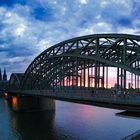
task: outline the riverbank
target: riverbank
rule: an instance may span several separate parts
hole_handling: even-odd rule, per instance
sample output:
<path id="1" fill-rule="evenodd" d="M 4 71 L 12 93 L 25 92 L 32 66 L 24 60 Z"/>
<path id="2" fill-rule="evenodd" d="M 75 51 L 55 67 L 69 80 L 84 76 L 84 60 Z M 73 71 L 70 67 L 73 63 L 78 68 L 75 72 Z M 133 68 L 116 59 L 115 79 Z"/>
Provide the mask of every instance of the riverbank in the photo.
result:
<path id="1" fill-rule="evenodd" d="M 140 140 L 140 134 L 138 135 L 134 138 L 132 139 L 135 140 Z"/>
<path id="2" fill-rule="evenodd" d="M 140 130 L 137 131 L 121 139 L 124 140 L 140 140 Z"/>

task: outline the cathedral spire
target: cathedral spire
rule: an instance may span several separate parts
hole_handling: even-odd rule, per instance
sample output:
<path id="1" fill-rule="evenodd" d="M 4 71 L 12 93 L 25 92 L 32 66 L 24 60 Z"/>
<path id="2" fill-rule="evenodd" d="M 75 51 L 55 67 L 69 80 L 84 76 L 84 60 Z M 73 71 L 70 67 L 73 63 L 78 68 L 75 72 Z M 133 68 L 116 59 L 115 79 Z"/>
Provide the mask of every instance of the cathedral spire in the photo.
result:
<path id="1" fill-rule="evenodd" d="M 0 81 L 2 81 L 2 79 L 1 68 L 0 69 Z"/>
<path id="2" fill-rule="evenodd" d="M 6 70 L 4 67 L 3 79 L 5 81 L 7 81 L 7 77 Z"/>

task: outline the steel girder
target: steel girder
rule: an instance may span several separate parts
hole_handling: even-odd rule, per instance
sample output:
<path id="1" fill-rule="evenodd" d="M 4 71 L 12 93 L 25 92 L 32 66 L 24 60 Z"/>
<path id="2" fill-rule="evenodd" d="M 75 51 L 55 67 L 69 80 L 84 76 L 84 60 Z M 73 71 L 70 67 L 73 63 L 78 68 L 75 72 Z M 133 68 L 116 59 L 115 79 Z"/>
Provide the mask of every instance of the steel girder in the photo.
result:
<path id="1" fill-rule="evenodd" d="M 29 66 L 26 71 L 22 80 L 21 88 L 23 89 L 27 89 L 44 88 L 40 85 L 47 86 L 51 86 L 52 84 L 56 84 L 60 82 L 60 80 L 64 78 L 69 72 L 74 73 L 76 73 L 76 64 L 77 66 L 77 70 L 81 69 L 85 69 L 82 66 L 82 64 L 85 60 L 86 65 L 85 66 L 86 69 L 89 65 L 94 65 L 95 62 L 99 62 L 102 64 L 110 66 L 118 67 L 140 76 L 139 67 L 140 69 L 139 63 L 140 65 L 140 36 L 123 34 L 96 34 L 94 35 L 89 35 L 75 38 L 62 42 L 51 47 L 47 49 L 43 52 L 36 58 L 34 60 Z"/>

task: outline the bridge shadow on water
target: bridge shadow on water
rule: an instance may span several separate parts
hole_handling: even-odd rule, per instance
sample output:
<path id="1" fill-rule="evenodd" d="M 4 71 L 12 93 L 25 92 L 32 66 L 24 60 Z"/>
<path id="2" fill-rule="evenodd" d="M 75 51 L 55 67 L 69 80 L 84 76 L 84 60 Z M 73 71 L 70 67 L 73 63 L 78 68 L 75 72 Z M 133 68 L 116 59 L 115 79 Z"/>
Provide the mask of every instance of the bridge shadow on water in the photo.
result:
<path id="1" fill-rule="evenodd" d="M 138 119 L 140 120 L 140 112 L 128 111 L 123 111 L 118 113 L 117 113 L 114 115 L 121 117 L 127 118 Z"/>
<path id="2" fill-rule="evenodd" d="M 62 138 L 59 138 L 55 129 L 55 111 L 42 111 L 40 112 L 24 112 L 20 113 L 12 112 L 12 121 L 13 127 L 18 134 L 17 134 L 19 138 L 17 139 L 24 140 L 54 140 L 58 140 Z"/>

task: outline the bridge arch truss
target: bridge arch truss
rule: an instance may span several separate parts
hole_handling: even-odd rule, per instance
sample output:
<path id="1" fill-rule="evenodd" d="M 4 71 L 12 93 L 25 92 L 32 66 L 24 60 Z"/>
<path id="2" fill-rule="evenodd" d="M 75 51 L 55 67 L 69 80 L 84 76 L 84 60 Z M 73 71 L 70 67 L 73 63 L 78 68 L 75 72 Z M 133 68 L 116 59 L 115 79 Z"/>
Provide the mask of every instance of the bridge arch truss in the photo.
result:
<path id="1" fill-rule="evenodd" d="M 12 73 L 10 77 L 9 82 L 8 88 L 12 90 L 15 90 L 20 89 L 21 81 L 24 75 L 24 73 Z"/>
<path id="2" fill-rule="evenodd" d="M 140 64 L 140 36 L 123 34 L 93 34 L 95 35 L 90 35 L 79 37 L 64 41 L 53 46 L 47 49 L 34 59 L 27 69 L 24 75 L 21 85 L 21 89 L 51 89 L 67 87 L 77 88 L 86 87 L 103 88 L 108 87 L 108 68 L 112 67 L 116 68 L 116 73 L 117 77 L 116 82 L 122 88 L 126 88 L 127 71 L 131 74 L 131 85 L 135 80 L 135 88 L 139 88 Z"/>

